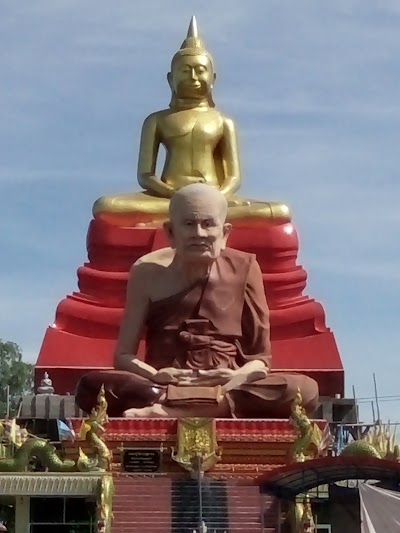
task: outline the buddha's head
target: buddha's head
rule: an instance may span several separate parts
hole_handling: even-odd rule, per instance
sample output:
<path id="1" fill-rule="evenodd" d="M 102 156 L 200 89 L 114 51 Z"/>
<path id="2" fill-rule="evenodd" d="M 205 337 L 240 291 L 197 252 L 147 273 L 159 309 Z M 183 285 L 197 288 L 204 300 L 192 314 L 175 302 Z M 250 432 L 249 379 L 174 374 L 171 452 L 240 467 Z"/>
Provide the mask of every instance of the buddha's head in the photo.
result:
<path id="1" fill-rule="evenodd" d="M 227 201 L 223 194 L 216 189 L 204 184 L 192 184 L 182 188 L 174 194 L 170 202 L 170 219 L 164 226 L 170 241 L 171 247 L 175 249 L 177 256 L 188 262 L 201 262 L 211 263 L 217 259 L 226 246 L 227 239 L 232 226 L 226 222 L 227 210 Z"/>
<path id="2" fill-rule="evenodd" d="M 168 74 L 167 78 L 172 92 L 172 97 L 170 106 L 173 107 L 180 101 L 200 102 L 207 102 L 210 106 L 214 107 L 214 103 L 212 99 L 212 90 L 216 77 L 214 70 L 212 57 L 205 48 L 202 41 L 198 35 L 197 25 L 195 17 L 192 17 L 186 38 L 182 44 L 181 48 L 174 56 L 171 63 L 171 70 Z"/>

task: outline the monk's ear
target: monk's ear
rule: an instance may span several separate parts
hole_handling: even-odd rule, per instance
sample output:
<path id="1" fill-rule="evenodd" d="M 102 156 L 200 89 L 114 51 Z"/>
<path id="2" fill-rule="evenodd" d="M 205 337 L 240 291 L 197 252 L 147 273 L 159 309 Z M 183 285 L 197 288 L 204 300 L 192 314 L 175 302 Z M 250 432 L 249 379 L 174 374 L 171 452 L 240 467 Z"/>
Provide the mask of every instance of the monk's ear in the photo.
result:
<path id="1" fill-rule="evenodd" d="M 163 225 L 163 228 L 167 236 L 171 247 L 174 248 L 175 246 L 174 238 L 173 229 L 172 225 L 170 221 L 166 221 Z"/>
<path id="2" fill-rule="evenodd" d="M 232 227 L 233 226 L 229 223 L 224 223 L 223 228 L 223 233 L 224 249 L 226 246 L 227 240 L 231 231 Z"/>

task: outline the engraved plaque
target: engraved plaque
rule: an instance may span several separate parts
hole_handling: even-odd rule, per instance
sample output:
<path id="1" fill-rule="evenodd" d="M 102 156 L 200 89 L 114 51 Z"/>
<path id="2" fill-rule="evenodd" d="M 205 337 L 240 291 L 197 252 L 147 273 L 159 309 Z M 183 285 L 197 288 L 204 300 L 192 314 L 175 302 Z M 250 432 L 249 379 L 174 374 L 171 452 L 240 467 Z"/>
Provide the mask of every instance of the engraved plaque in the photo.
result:
<path id="1" fill-rule="evenodd" d="M 122 471 L 139 474 L 142 473 L 159 473 L 161 469 L 161 450 L 158 448 L 127 448 L 122 451 L 122 456 L 121 465 Z"/>

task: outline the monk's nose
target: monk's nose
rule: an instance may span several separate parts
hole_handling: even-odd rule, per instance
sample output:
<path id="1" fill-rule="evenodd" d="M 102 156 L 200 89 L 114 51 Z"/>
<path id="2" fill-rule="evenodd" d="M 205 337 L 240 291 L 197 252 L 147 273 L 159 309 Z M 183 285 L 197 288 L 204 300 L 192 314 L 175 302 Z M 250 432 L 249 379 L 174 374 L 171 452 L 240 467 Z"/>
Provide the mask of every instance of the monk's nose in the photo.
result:
<path id="1" fill-rule="evenodd" d="M 204 228 L 203 228 L 201 224 L 198 224 L 195 226 L 196 230 L 196 235 L 199 237 L 206 237 L 207 235 L 207 230 Z"/>

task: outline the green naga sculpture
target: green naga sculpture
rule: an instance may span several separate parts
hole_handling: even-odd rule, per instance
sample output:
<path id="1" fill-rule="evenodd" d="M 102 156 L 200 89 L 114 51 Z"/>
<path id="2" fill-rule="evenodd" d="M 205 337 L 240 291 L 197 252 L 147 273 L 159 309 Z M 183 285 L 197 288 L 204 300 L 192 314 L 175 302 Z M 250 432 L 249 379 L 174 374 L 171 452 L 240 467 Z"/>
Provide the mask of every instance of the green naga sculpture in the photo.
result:
<path id="1" fill-rule="evenodd" d="M 76 470 L 76 461 L 67 459 L 63 460 L 60 458 L 54 445 L 43 439 L 33 437 L 28 440 L 17 449 L 13 457 L 0 459 L 0 472 L 20 472 L 29 470 L 30 461 L 34 458 L 38 459 L 42 465 L 50 471 L 55 472 L 70 472 Z"/>
<path id="2" fill-rule="evenodd" d="M 20 472 L 33 470 L 32 460 L 38 461 L 49 472 L 74 472 L 105 471 L 109 469 L 111 458 L 111 453 L 104 441 L 105 425 L 108 421 L 107 412 L 107 403 L 104 392 L 104 387 L 102 387 L 97 398 L 99 404 L 92 411 L 88 419 L 83 421 L 80 435 L 96 453 L 94 457 L 88 457 L 80 448 L 78 460 L 61 459 L 57 448 L 46 440 L 29 434 L 24 428 L 20 429 L 14 420 L 0 422 L 0 472 Z"/>

